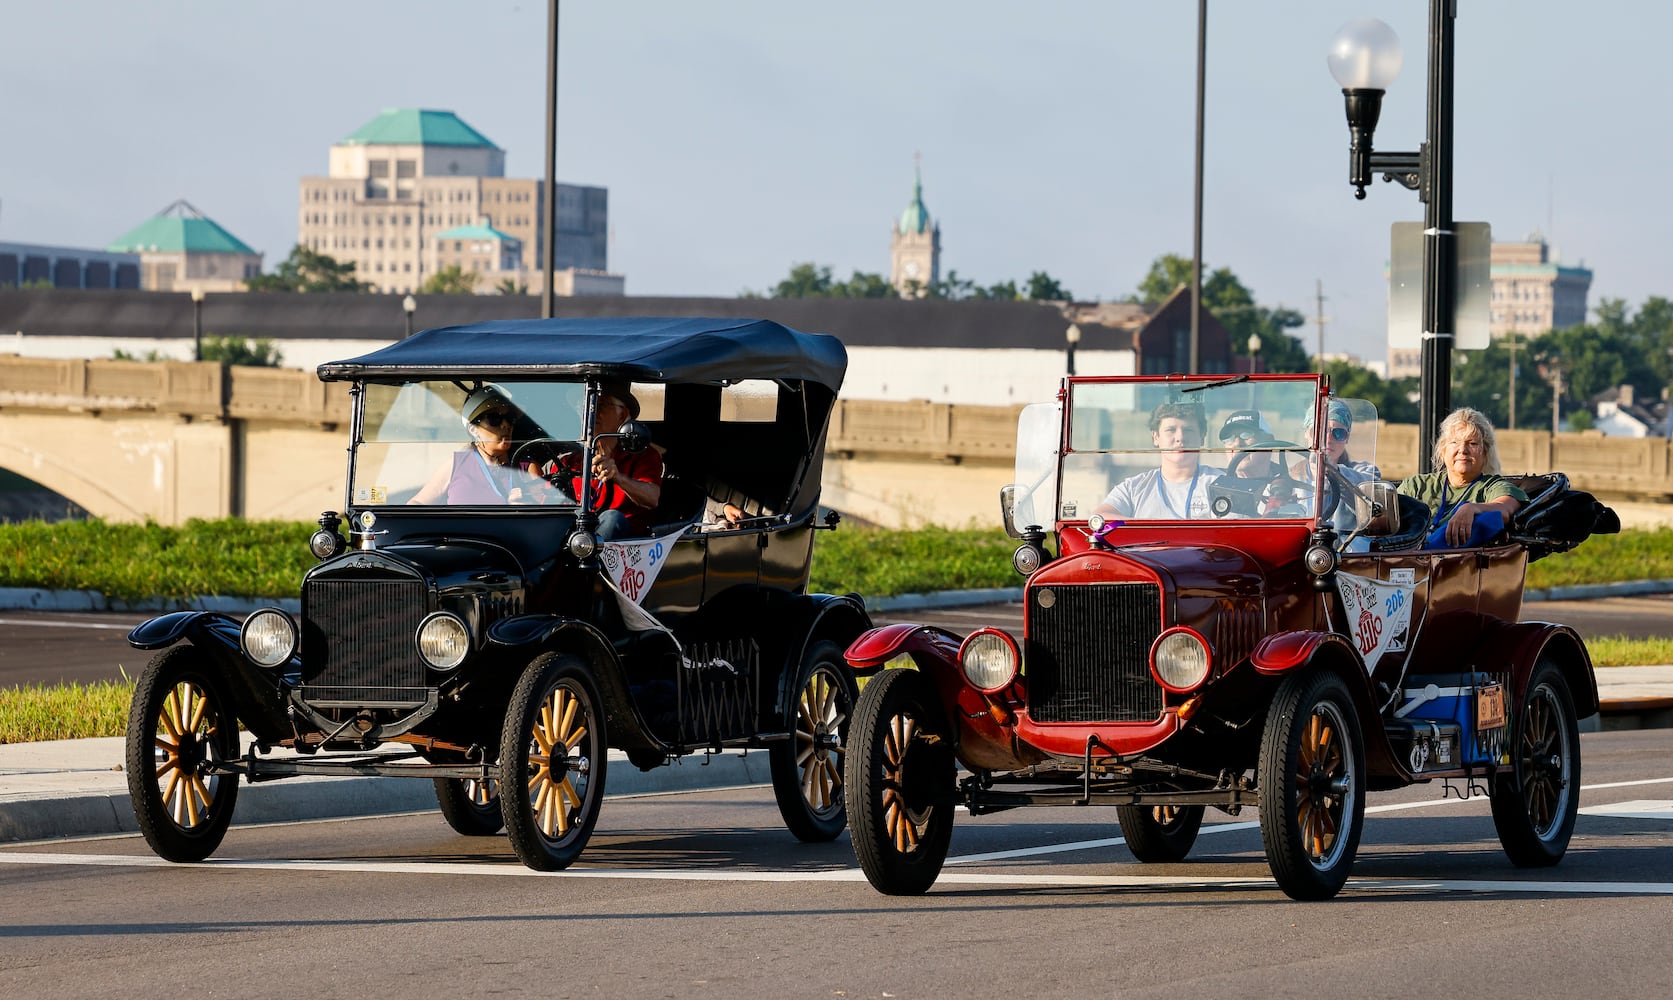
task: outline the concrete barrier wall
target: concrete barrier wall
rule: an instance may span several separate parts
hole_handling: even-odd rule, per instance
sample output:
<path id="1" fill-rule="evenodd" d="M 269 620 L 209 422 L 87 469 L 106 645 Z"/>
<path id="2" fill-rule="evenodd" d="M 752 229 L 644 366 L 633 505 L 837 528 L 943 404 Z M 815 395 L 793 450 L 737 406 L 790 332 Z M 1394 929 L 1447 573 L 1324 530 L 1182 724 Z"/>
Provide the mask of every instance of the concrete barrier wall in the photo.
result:
<path id="1" fill-rule="evenodd" d="M 0 355 L 0 465 L 42 484 L 104 518 L 178 523 L 192 517 L 312 518 L 343 503 L 350 404 L 346 383 L 323 383 L 306 370 L 230 367 L 214 363 L 48 359 Z M 997 490 L 1011 479 L 1017 406 L 972 406 L 941 403 L 841 400 L 832 414 L 823 482 L 825 503 L 861 518 L 888 526 L 997 524 Z M 1607 496 L 1662 500 L 1673 498 L 1673 453 L 1665 439 L 1606 438 L 1594 433 L 1553 435 L 1544 431 L 1502 431 L 1497 435 L 1503 468 L 1510 473 L 1563 470 L 1575 486 Z M 1376 459 L 1386 478 L 1399 479 L 1416 471 L 1417 426 L 1381 424 Z"/>

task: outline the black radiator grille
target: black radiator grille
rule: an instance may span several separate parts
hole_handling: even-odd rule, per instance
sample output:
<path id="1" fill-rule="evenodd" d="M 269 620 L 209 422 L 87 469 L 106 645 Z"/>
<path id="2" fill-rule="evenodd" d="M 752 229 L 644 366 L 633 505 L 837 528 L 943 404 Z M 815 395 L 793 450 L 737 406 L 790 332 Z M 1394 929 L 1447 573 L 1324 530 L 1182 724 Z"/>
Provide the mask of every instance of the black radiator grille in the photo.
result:
<path id="1" fill-rule="evenodd" d="M 1149 674 L 1149 650 L 1161 630 L 1160 593 L 1157 585 L 1146 583 L 1034 587 L 1027 592 L 1028 635 L 1025 662 L 1030 716 L 1037 722 L 1149 721 L 1158 718 L 1163 708 L 1163 692 Z"/>
<path id="2" fill-rule="evenodd" d="M 304 678 L 303 695 L 310 704 L 322 706 L 392 707 L 422 704 L 426 695 L 424 665 L 417 655 L 415 632 L 428 610 L 427 587 L 418 579 L 361 579 L 314 579 L 305 587 L 303 645 Z"/>

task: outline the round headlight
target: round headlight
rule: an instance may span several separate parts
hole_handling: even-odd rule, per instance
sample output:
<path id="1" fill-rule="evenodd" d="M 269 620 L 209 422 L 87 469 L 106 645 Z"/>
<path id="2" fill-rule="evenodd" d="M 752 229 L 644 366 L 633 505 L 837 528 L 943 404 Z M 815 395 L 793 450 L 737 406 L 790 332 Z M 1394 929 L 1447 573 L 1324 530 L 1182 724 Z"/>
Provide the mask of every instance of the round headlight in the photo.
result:
<path id="1" fill-rule="evenodd" d="M 470 652 L 470 633 L 464 622 L 449 612 L 437 612 L 427 617 L 421 624 L 417 634 L 418 650 L 421 658 L 434 669 L 447 670 L 457 667 Z"/>
<path id="2" fill-rule="evenodd" d="M 597 541 L 594 535 L 589 532 L 577 530 L 570 535 L 567 542 L 567 548 L 571 555 L 578 559 L 587 559 L 597 552 Z"/>
<path id="3" fill-rule="evenodd" d="M 289 660 L 296 647 L 296 628 L 288 615 L 276 609 L 261 609 L 248 616 L 241 630 L 240 643 L 244 655 L 253 662 L 263 667 L 275 667 Z"/>
<path id="4" fill-rule="evenodd" d="M 968 636 L 959 650 L 959 662 L 965 677 L 973 686 L 987 693 L 997 692 L 1012 682 L 1016 676 L 1019 658 L 1016 645 L 1009 636 L 996 630 L 980 630 Z"/>
<path id="5" fill-rule="evenodd" d="M 1165 633 L 1159 637 L 1152 648 L 1152 664 L 1155 677 L 1164 688 L 1177 693 L 1186 693 L 1200 685 L 1207 677 L 1210 664 L 1209 649 L 1203 637 L 1193 630 L 1183 627 Z"/>
<path id="6" fill-rule="evenodd" d="M 1335 552 L 1325 545 L 1314 545 L 1307 550 L 1304 556 L 1304 562 L 1308 571 L 1316 575 L 1322 576 L 1331 572 L 1336 568 L 1337 561 Z"/>
<path id="7" fill-rule="evenodd" d="M 323 561 L 336 555 L 343 550 L 343 543 L 340 535 L 335 532 L 321 528 L 311 535 L 309 543 L 310 550 L 316 558 Z"/>
<path id="8" fill-rule="evenodd" d="M 1039 568 L 1043 562 L 1042 551 L 1039 547 L 1031 544 L 1024 544 L 1013 553 L 1013 566 L 1018 573 L 1025 576 L 1029 576 Z"/>

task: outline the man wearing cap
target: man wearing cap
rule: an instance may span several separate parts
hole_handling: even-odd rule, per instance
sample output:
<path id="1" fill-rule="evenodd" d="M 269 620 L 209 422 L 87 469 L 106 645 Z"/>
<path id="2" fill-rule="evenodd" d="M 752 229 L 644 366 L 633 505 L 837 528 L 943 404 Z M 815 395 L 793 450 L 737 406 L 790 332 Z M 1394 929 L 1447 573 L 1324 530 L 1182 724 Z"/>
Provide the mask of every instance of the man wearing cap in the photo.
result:
<path id="1" fill-rule="evenodd" d="M 1220 474 L 1220 470 L 1200 466 L 1200 452 L 1206 432 L 1206 417 L 1199 403 L 1168 402 L 1157 406 L 1150 416 L 1149 425 L 1153 445 L 1161 450 L 1160 467 L 1129 477 L 1116 485 L 1094 511 L 1107 517 L 1126 519 L 1206 519 L 1210 517 L 1209 486 Z"/>
<path id="2" fill-rule="evenodd" d="M 1246 479 L 1269 479 L 1273 475 L 1271 454 L 1267 452 L 1247 451 L 1255 446 L 1274 440 L 1273 432 L 1263 416 L 1257 409 L 1236 410 L 1227 417 L 1219 432 L 1219 438 L 1227 452 L 1227 474 Z M 1244 455 L 1241 461 L 1235 461 L 1240 452 Z"/>
<path id="3" fill-rule="evenodd" d="M 592 461 L 594 499 L 593 510 L 600 512 L 595 536 L 601 540 L 642 536 L 648 533 L 654 511 L 660 500 L 663 463 L 659 452 L 650 446 L 637 453 L 629 453 L 619 446 L 619 438 L 597 439 Z M 597 396 L 593 432 L 595 436 L 616 433 L 626 421 L 638 418 L 641 408 L 625 380 L 603 380 Z M 559 458 L 559 465 L 571 473 L 573 494 L 579 498 L 581 486 L 579 456 L 573 453 Z"/>

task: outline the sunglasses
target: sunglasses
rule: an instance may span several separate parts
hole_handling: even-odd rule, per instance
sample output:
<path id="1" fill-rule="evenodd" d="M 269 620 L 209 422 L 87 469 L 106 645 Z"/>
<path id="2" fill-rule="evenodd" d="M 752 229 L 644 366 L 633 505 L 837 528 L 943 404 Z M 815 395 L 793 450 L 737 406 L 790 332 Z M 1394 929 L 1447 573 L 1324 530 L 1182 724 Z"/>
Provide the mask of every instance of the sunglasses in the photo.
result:
<path id="1" fill-rule="evenodd" d="M 514 417 L 507 411 L 491 411 L 476 418 L 473 423 L 481 426 L 496 427 L 511 427 L 514 423 Z"/>
<path id="2" fill-rule="evenodd" d="M 1346 428 L 1342 427 L 1333 427 L 1329 429 L 1330 431 L 1330 437 L 1337 442 L 1343 442 L 1347 441 L 1350 435 L 1350 431 Z"/>

